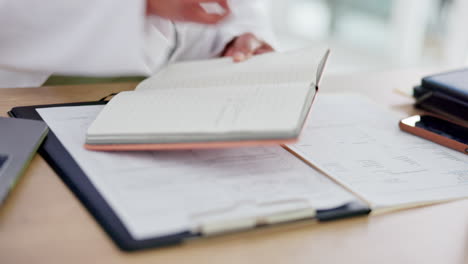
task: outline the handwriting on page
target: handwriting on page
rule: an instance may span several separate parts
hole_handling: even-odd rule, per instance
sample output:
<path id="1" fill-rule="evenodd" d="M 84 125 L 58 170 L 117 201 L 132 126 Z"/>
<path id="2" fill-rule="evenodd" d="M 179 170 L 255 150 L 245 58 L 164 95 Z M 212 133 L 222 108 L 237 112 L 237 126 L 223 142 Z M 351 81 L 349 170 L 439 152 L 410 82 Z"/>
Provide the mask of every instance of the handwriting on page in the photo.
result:
<path id="1" fill-rule="evenodd" d="M 292 147 L 330 175 L 360 194 L 377 207 L 395 206 L 414 203 L 436 201 L 464 197 L 468 197 L 468 183 L 466 179 L 468 172 L 468 159 L 462 154 L 400 131 L 397 126 L 399 118 L 393 114 L 382 110 L 367 99 L 357 96 L 329 95 L 322 95 L 317 102 L 312 116 L 300 142 Z"/>
<path id="2" fill-rule="evenodd" d="M 203 214 L 226 210 L 240 204 L 268 205 L 276 202 L 303 201 L 318 209 L 333 208 L 355 199 L 352 195 L 280 147 L 266 148 L 246 148 L 222 150 L 116 153 L 94 152 L 83 149 L 86 129 L 104 106 L 82 106 L 38 109 L 39 113 L 106 200 L 123 221 L 134 237 L 140 239 L 177 232 L 186 231 L 193 223 L 191 217 Z"/>

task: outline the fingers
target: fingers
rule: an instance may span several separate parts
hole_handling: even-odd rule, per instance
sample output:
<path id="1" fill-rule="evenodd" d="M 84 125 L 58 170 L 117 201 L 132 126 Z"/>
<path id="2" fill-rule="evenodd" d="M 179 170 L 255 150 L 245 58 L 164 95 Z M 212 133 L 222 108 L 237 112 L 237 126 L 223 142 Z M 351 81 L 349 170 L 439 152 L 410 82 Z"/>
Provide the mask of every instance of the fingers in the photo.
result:
<path id="1" fill-rule="evenodd" d="M 216 24 L 223 20 L 225 18 L 230 14 L 229 10 L 227 10 L 223 13 L 207 13 L 205 9 L 198 3 L 188 5 L 184 7 L 178 20 L 186 21 L 204 24 Z"/>
<path id="2" fill-rule="evenodd" d="M 226 11 L 230 12 L 230 8 L 227 0 L 219 0 L 214 2 L 218 3 L 218 4 Z"/>
<path id="3" fill-rule="evenodd" d="M 254 53 L 254 55 L 258 55 L 270 52 L 273 52 L 274 50 L 270 45 L 264 42 L 262 46 L 257 49 Z"/>
<path id="4" fill-rule="evenodd" d="M 262 44 L 253 34 L 249 33 L 242 35 L 235 41 L 233 48 L 233 54 L 232 56 L 235 62 L 240 62 L 245 60 L 253 56 L 255 51 L 259 48 Z"/>
<path id="5" fill-rule="evenodd" d="M 220 0 L 213 2 L 215 1 L 204 0 L 209 2 L 204 2 L 202 1 L 198 3 L 207 13 L 216 14 L 223 14 L 227 12 L 229 13 L 230 12 L 230 8 L 228 4 L 227 0 Z"/>
<path id="6" fill-rule="evenodd" d="M 231 46 L 229 46 L 229 48 L 228 46 L 222 55 L 224 57 L 232 57 L 234 52 L 234 48 Z"/>
<path id="7" fill-rule="evenodd" d="M 238 37 L 232 42 L 228 46 L 224 51 L 223 56 L 227 56 L 232 57 L 234 62 L 241 62 L 246 60 L 253 56 L 265 53 L 274 51 L 274 49 L 267 43 L 258 39 L 256 36 L 250 33 L 246 33 Z"/>

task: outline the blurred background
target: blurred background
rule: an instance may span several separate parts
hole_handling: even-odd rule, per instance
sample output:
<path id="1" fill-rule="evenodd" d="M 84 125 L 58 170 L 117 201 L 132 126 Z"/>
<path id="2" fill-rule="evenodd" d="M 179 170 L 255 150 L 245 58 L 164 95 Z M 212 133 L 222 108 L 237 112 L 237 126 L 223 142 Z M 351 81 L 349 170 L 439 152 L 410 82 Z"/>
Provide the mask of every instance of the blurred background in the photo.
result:
<path id="1" fill-rule="evenodd" d="M 329 72 L 340 73 L 387 70 L 397 68 L 405 68 L 460 67 L 468 64 L 468 0 L 269 0 L 271 16 L 280 49 L 285 50 L 307 46 L 315 46 L 319 49 L 330 47 L 333 51 L 332 61 L 329 65 Z"/>

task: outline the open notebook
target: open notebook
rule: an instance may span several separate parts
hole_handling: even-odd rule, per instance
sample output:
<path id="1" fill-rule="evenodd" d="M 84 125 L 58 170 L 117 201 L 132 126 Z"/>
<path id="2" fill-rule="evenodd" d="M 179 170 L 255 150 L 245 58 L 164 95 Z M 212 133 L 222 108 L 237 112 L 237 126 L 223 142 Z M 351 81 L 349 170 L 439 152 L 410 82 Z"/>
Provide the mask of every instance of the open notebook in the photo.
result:
<path id="1" fill-rule="evenodd" d="M 317 98 L 314 113 L 299 143 L 282 148 L 278 146 L 208 150 L 128 152 L 97 152 L 84 149 L 85 131 L 102 109 L 103 105 L 37 108 L 40 115 L 118 218 L 131 238 L 132 243 L 125 243 L 113 236 L 123 249 L 136 249 L 179 242 L 199 237 L 297 220 L 327 220 L 368 213 L 370 208 L 374 212 L 379 212 L 468 197 L 468 161 L 463 154 L 399 131 L 397 120 L 403 116 L 382 109 L 368 99 L 354 95 L 322 95 Z M 103 212 L 105 220 L 111 214 L 99 208 L 87 205 L 96 217 Z M 111 235 L 117 224 L 107 225 L 100 221 Z M 96 202 L 96 195 L 91 195 L 87 201 L 91 203 Z M 75 181 L 82 183 L 83 179 L 73 175 Z"/>
<path id="2" fill-rule="evenodd" d="M 86 148 L 94 150 L 129 150 L 186 149 L 292 143 L 296 141 L 303 127 L 318 89 L 319 84 L 330 51 L 318 55 L 309 49 L 295 51 L 271 53 L 256 56 L 242 63 L 233 63 L 231 58 L 226 58 L 172 64 L 156 75 L 144 81 L 133 91 L 119 93 L 106 106 L 89 128 L 86 135 Z"/>

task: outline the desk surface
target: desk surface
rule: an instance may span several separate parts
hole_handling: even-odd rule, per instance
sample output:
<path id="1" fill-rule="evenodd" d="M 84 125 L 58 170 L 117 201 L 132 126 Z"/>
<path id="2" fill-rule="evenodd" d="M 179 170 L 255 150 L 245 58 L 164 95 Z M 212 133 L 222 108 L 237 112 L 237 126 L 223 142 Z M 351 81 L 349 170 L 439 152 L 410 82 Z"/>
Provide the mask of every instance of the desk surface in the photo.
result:
<path id="1" fill-rule="evenodd" d="M 36 155 L 27 171 L 0 210 L 0 263 L 203 263 L 416 263 L 468 263 L 468 200 L 459 201 L 375 216 L 355 218 L 320 224 L 297 223 L 194 241 L 178 246 L 129 254 L 119 251 L 91 216 L 40 156 Z M 398 111 L 412 113 L 411 100 L 395 93 L 394 89 L 401 87 L 405 88 L 414 85 L 427 72 L 412 70 L 363 75 L 343 76 L 330 76 L 324 81 L 321 92 L 356 92 L 366 94 L 380 103 Z M 112 92 L 133 89 L 135 84 L 123 84 L 49 87 L 25 89 L 0 89 L 0 115 L 5 116 L 7 111 L 14 106 L 96 100 Z"/>

